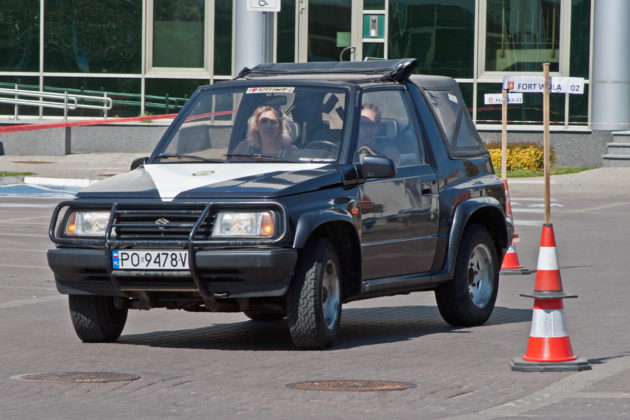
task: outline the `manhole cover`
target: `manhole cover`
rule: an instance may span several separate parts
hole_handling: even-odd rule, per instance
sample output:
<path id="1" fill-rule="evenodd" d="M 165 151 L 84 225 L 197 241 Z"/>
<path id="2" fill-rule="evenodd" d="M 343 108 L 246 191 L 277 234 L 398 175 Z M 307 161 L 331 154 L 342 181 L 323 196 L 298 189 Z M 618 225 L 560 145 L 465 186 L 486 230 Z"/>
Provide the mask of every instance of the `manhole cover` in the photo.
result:
<path id="1" fill-rule="evenodd" d="M 12 163 L 27 164 L 51 164 L 55 162 L 45 161 L 15 161 Z"/>
<path id="2" fill-rule="evenodd" d="M 100 174 L 97 176 L 106 177 L 112 177 L 116 175 L 117 174 Z"/>
<path id="3" fill-rule="evenodd" d="M 14 379 L 45 382 L 61 382 L 84 383 L 100 383 L 126 381 L 133 381 L 141 378 L 136 375 L 118 373 L 102 372 L 53 372 L 51 373 L 40 373 L 19 375 L 14 377 Z"/>
<path id="4" fill-rule="evenodd" d="M 354 380 L 328 380 L 326 381 L 313 381 L 294 383 L 286 386 L 289 388 L 304 390 L 329 391 L 351 391 L 356 392 L 379 391 L 395 391 L 411 389 L 416 387 L 416 385 L 411 383 L 386 381 Z"/>

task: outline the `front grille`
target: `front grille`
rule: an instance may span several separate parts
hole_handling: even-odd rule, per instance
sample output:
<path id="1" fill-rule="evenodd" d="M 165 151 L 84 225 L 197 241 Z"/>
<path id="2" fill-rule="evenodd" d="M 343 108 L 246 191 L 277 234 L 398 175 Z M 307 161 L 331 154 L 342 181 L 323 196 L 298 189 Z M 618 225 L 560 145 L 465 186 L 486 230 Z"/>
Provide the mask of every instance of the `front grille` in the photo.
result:
<path id="1" fill-rule="evenodd" d="M 169 205 L 141 206 L 135 205 L 127 207 L 119 204 L 114 209 L 112 228 L 112 237 L 118 240 L 130 241 L 143 240 L 174 240 L 183 241 L 188 240 L 194 226 L 202 215 L 205 205 Z M 194 239 L 201 240 L 206 240 L 210 238 L 214 221 L 216 216 L 215 212 L 209 212 L 206 216 L 197 230 Z"/>

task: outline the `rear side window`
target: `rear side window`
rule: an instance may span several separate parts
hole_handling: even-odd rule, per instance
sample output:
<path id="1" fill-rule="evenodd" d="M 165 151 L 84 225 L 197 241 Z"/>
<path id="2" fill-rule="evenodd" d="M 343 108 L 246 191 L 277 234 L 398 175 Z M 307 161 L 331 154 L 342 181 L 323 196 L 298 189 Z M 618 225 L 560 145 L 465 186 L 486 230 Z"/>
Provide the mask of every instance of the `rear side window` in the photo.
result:
<path id="1" fill-rule="evenodd" d="M 487 153 L 475 129 L 467 109 L 460 95 L 453 91 L 449 90 L 435 91 L 427 91 L 431 104 L 446 135 L 446 146 L 449 153 L 454 156 L 466 156 L 479 155 Z"/>

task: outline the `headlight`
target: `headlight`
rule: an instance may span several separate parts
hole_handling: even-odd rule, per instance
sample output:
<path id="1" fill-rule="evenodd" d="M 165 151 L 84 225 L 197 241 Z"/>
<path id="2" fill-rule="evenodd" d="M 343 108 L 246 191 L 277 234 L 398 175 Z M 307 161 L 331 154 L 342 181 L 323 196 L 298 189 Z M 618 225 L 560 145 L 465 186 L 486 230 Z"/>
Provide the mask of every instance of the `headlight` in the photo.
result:
<path id="1" fill-rule="evenodd" d="M 217 214 L 212 234 L 215 237 L 244 237 L 267 238 L 273 237 L 276 231 L 276 220 L 275 213 L 271 211 L 259 212 L 244 212 L 222 211 Z"/>
<path id="2" fill-rule="evenodd" d="M 67 220 L 64 232 L 66 236 L 104 236 L 110 215 L 110 211 L 75 211 L 70 214 Z"/>

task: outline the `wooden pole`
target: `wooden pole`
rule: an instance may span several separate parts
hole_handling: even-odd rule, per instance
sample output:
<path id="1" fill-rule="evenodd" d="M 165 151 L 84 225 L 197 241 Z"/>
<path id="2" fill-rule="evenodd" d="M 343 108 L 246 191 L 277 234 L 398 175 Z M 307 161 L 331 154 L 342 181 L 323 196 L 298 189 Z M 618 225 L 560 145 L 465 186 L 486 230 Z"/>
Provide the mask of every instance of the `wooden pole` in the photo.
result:
<path id="1" fill-rule="evenodd" d="M 543 99 L 543 118 L 544 132 L 543 136 L 544 150 L 544 172 L 545 194 L 545 224 L 550 224 L 550 150 L 549 127 L 550 106 L 549 77 L 549 63 L 543 63 L 544 82 Z"/>
<path id="2" fill-rule="evenodd" d="M 504 181 L 507 177 L 506 173 L 507 155 L 507 113 L 508 99 L 507 90 L 503 88 L 502 93 L 502 130 L 501 167 L 501 177 Z"/>

